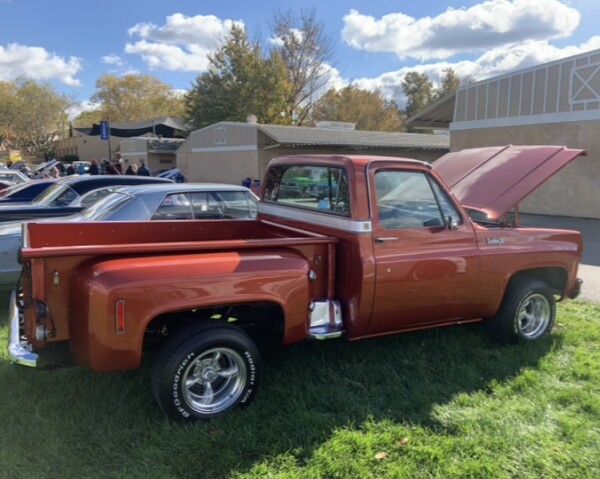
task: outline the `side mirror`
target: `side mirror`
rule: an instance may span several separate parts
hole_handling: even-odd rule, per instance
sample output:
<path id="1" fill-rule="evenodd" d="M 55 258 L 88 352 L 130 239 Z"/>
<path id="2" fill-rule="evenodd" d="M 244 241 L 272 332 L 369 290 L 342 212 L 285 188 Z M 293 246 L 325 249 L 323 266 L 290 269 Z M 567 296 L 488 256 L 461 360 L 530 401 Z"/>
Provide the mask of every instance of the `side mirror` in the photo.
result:
<path id="1" fill-rule="evenodd" d="M 458 224 L 457 220 L 452 217 L 453 216 L 448 216 L 446 219 L 446 228 L 449 230 L 454 230 L 458 229 Z"/>

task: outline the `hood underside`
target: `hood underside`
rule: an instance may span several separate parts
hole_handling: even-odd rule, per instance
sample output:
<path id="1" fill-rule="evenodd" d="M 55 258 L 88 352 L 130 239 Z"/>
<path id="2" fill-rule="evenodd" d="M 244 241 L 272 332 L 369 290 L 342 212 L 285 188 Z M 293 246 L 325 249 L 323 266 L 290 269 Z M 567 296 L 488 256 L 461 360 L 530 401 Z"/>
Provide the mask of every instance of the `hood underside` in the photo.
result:
<path id="1" fill-rule="evenodd" d="M 585 150 L 548 145 L 524 146 L 509 145 L 500 147 L 488 147 L 469 149 L 446 154 L 433 163 L 434 168 L 446 183 L 463 206 L 481 211 L 487 214 L 490 219 L 496 219 L 504 215 L 539 186 L 578 156 L 586 154 Z"/>

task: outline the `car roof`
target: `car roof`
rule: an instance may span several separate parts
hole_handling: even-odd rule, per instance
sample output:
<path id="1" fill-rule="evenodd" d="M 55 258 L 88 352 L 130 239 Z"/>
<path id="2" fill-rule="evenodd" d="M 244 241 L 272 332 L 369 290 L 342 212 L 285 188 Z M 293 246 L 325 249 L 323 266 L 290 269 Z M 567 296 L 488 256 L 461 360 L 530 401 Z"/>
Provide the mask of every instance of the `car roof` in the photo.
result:
<path id="1" fill-rule="evenodd" d="M 57 182 L 58 185 L 64 185 L 72 189 L 77 193 L 81 195 L 90 191 L 105 187 L 134 184 L 139 184 L 158 183 L 173 184 L 172 180 L 147 176 L 127 175 L 77 175 L 60 178 Z"/>
<path id="2" fill-rule="evenodd" d="M 61 184 L 69 185 L 70 186 L 74 184 L 94 181 L 99 182 L 106 182 L 107 186 L 115 183 L 119 181 L 125 181 L 137 179 L 139 181 L 143 181 L 148 179 L 148 177 L 133 175 L 92 175 L 87 174 L 83 175 L 71 175 L 59 178 L 57 182 Z M 171 184 L 172 180 L 167 180 L 160 178 L 153 178 L 157 183 L 166 183 Z"/>
<path id="3" fill-rule="evenodd" d="M 172 193 L 193 191 L 202 192 L 216 192 L 231 191 L 252 192 L 247 188 L 239 185 L 212 183 L 169 183 L 165 184 L 154 184 L 134 185 L 120 186 L 115 188 L 115 191 L 121 192 L 132 195 L 147 192 L 159 192 Z"/>

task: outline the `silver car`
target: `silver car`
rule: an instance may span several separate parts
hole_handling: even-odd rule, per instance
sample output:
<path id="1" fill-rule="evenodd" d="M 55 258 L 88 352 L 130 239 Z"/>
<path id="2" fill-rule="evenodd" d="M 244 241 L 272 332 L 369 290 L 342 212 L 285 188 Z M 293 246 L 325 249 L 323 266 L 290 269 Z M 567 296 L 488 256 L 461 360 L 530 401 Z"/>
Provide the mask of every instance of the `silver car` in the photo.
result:
<path id="1" fill-rule="evenodd" d="M 258 198 L 247 188 L 235 185 L 191 183 L 167 183 L 130 186 L 109 187 L 95 190 L 81 197 L 80 204 L 86 208 L 80 213 L 66 217 L 35 220 L 36 222 L 45 221 L 75 222 L 82 221 L 136 221 L 159 220 L 201 220 L 205 219 L 242 220 L 255 219 L 258 208 Z M 20 274 L 21 267 L 17 260 L 18 252 L 21 245 L 22 221 L 0 223 L 0 290 L 9 290 L 14 288 Z"/>

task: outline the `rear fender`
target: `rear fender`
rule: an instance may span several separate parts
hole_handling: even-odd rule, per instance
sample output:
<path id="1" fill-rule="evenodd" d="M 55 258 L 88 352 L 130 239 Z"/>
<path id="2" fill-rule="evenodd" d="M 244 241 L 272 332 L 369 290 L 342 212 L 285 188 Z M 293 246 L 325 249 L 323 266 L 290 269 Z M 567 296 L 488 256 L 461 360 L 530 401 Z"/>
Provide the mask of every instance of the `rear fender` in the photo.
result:
<path id="1" fill-rule="evenodd" d="M 306 338 L 307 330 L 308 307 L 311 296 L 308 260 L 292 250 L 262 250 L 257 251 L 141 257 L 108 260 L 82 265 L 72 279 L 70 335 L 73 353 L 77 360 L 95 370 L 120 370 L 136 368 L 140 365 L 143 337 L 148 323 L 158 315 L 214 306 L 264 301 L 278 304 L 283 309 L 285 324 L 284 344 Z M 125 331 L 117 334 L 115 322 L 116 302 L 125 299 Z"/>

